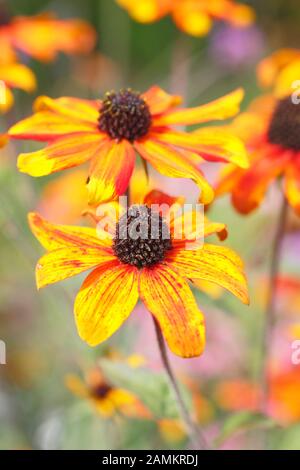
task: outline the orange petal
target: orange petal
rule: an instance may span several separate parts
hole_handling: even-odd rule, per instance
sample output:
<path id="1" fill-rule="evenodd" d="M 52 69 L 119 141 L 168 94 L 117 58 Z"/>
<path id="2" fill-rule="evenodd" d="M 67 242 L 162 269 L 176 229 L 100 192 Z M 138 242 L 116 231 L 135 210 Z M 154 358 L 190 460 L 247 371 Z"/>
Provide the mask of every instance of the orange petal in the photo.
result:
<path id="1" fill-rule="evenodd" d="M 52 224 L 36 213 L 29 213 L 28 218 L 29 224 L 32 231 L 43 247 L 47 250 L 53 250 L 68 247 L 73 248 L 78 247 L 103 248 L 103 246 L 110 246 L 112 241 L 99 239 L 96 231 L 94 228 L 59 225 Z"/>
<path id="2" fill-rule="evenodd" d="M 174 250 L 170 253 L 166 259 L 174 269 L 176 269 L 181 275 L 190 279 L 200 279 L 213 282 L 226 289 L 232 293 L 244 303 L 248 304 L 249 300 L 247 284 L 243 271 L 243 264 L 241 258 L 232 250 L 226 247 L 205 244 L 201 249 L 195 250 L 186 250 L 182 249 Z"/>
<path id="3" fill-rule="evenodd" d="M 173 18 L 178 28 L 182 30 L 186 33 L 192 36 L 196 37 L 200 37 L 206 35 L 210 30 L 212 26 L 212 21 L 208 14 L 207 15 L 203 7 L 200 3 L 198 6 L 196 2 L 178 2 L 176 6 L 173 11 Z"/>
<path id="4" fill-rule="evenodd" d="M 247 214 L 256 208 L 262 201 L 269 186 L 283 171 L 292 156 L 291 151 L 283 152 L 280 150 L 278 154 L 275 153 L 274 148 L 271 147 L 270 149 L 266 148 L 260 151 L 257 158 L 254 159 L 250 168 L 243 173 L 233 189 L 232 196 L 232 201 L 236 209 L 243 214 Z"/>
<path id="5" fill-rule="evenodd" d="M 247 154 L 244 144 L 239 138 L 227 131 L 216 127 L 204 128 L 190 134 L 168 130 L 163 132 L 154 134 L 157 140 L 193 151 L 198 153 L 205 159 L 212 161 L 232 162 L 243 168 L 247 168 L 249 166 Z"/>
<path id="6" fill-rule="evenodd" d="M 177 355 L 183 357 L 193 357 L 201 355 L 205 346 L 205 329 L 203 315 L 198 308 L 192 293 L 186 281 L 179 275 L 167 266 L 160 265 L 154 268 L 142 269 L 140 277 L 139 289 L 141 298 L 149 310 L 157 320 L 164 336 L 172 352 Z"/>
<path id="7" fill-rule="evenodd" d="M 269 56 L 265 58 L 258 64 L 257 71 L 257 75 L 259 83 L 263 87 L 269 87 L 273 85 L 278 75 L 287 65 L 291 63 L 295 60 L 299 59 L 300 53 L 298 49 L 287 48 L 283 48 L 278 50 Z"/>
<path id="8" fill-rule="evenodd" d="M 191 125 L 216 120 L 223 120 L 232 117 L 238 113 L 240 108 L 240 104 L 244 96 L 244 92 L 240 87 L 239 89 L 205 105 L 193 108 L 181 109 L 177 111 L 170 111 L 154 119 L 153 126 L 162 126 L 174 124 L 183 125 Z"/>
<path id="9" fill-rule="evenodd" d="M 203 204 L 208 204 L 213 200 L 214 192 L 212 188 L 206 180 L 202 173 L 193 163 L 170 146 L 164 145 L 152 139 L 138 142 L 135 143 L 135 147 L 139 154 L 153 165 L 154 168 L 164 175 L 176 178 L 190 178 L 197 184 L 201 191 L 200 200 Z"/>
<path id="10" fill-rule="evenodd" d="M 173 0 L 117 0 L 120 6 L 126 9 L 132 18 L 141 23 L 150 23 L 159 19 L 169 12 L 171 8 L 171 3 Z"/>
<path id="11" fill-rule="evenodd" d="M 101 142 L 106 138 L 99 133 L 83 133 L 62 137 L 57 139 L 51 144 L 41 150 L 30 153 L 20 154 L 17 163 L 19 171 L 35 177 L 39 177 L 77 166 L 84 163 L 92 158 L 100 150 Z"/>
<path id="12" fill-rule="evenodd" d="M 176 106 L 181 103 L 182 99 L 180 96 L 172 95 L 167 93 L 158 86 L 152 86 L 148 91 L 142 94 L 142 98 L 146 101 L 150 109 L 151 115 L 155 115 L 160 114 Z"/>
<path id="13" fill-rule="evenodd" d="M 34 112 L 47 111 L 51 111 L 76 120 L 89 122 L 95 126 L 99 117 L 100 102 L 96 101 L 69 97 L 62 97 L 57 99 L 53 99 L 49 97 L 45 96 L 40 96 L 35 100 L 34 105 Z"/>
<path id="14" fill-rule="evenodd" d="M 42 111 L 35 114 L 30 117 L 20 121 L 9 129 L 9 135 L 14 138 L 19 139 L 28 139 L 40 141 L 48 141 L 66 134 L 79 134 L 79 139 L 81 133 L 85 133 L 90 132 L 94 134 L 97 130 L 96 126 L 89 123 L 69 118 L 65 116 L 48 111 Z M 99 131 L 99 138 L 103 135 Z"/>
<path id="15" fill-rule="evenodd" d="M 67 246 L 67 247 L 57 249 L 46 254 L 38 261 L 36 268 L 36 280 L 38 289 L 46 286 L 74 276 L 92 268 L 103 264 L 107 265 L 108 262 L 116 259 L 112 251 L 104 247 L 91 248 L 86 246 L 80 247 L 71 247 Z"/>
<path id="16" fill-rule="evenodd" d="M 110 337 L 123 323 L 128 317 L 135 306 L 138 299 L 137 269 L 128 265 L 121 265 L 117 262 L 97 268 L 85 280 L 76 298 L 74 308 L 76 323 L 80 337 L 91 346 L 95 346 Z"/>
<path id="17" fill-rule="evenodd" d="M 177 204 L 181 205 L 185 202 L 183 197 L 176 197 L 170 196 L 167 194 L 159 190 L 154 189 L 149 192 L 146 195 L 143 202 L 150 207 L 152 205 L 165 205 L 169 207 L 170 207 L 175 204 Z"/>
<path id="18" fill-rule="evenodd" d="M 30 92 L 34 91 L 36 87 L 36 80 L 34 75 L 32 71 L 26 66 L 22 64 L 16 63 L 10 63 L 12 64 L 0 65 L 0 80 L 2 80 L 10 87 L 15 88 L 19 88 L 25 91 Z"/>
<path id="19" fill-rule="evenodd" d="M 110 141 L 101 146 L 99 153 L 93 160 L 90 171 L 90 177 L 88 185 L 89 197 L 89 204 L 96 205 L 116 198 L 124 193 L 128 187 L 131 176 L 134 168 L 135 160 L 135 153 L 131 144 L 125 139 L 120 142 Z"/>
<path id="20" fill-rule="evenodd" d="M 14 104 L 14 97 L 12 92 L 8 86 L 7 87 L 3 81 L 2 85 L 0 82 L 0 112 L 4 114 L 10 110 Z"/>
<path id="21" fill-rule="evenodd" d="M 291 95 L 292 92 L 298 90 L 299 86 L 298 82 L 300 74 L 300 53 L 298 59 L 294 61 L 290 64 L 285 67 L 278 75 L 276 80 L 275 93 L 276 97 L 280 98 L 284 98 L 286 96 Z M 294 86 L 294 81 L 297 85 L 297 87 Z M 298 91 L 297 92 L 297 98 L 298 96 Z"/>
<path id="22" fill-rule="evenodd" d="M 300 214 L 300 158 L 298 155 L 298 160 L 290 163 L 287 168 L 285 174 L 285 193 L 289 203 L 294 209 L 299 216 Z"/>

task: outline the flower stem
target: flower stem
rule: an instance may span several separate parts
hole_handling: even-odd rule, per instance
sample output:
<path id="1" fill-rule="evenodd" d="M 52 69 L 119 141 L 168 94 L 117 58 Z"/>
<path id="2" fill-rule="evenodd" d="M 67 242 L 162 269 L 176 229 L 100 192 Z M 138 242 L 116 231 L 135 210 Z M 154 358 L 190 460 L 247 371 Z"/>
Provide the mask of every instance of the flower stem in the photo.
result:
<path id="1" fill-rule="evenodd" d="M 155 318 L 153 317 L 156 335 L 159 349 L 163 365 L 176 399 L 177 404 L 179 412 L 194 449 L 203 450 L 208 450 L 208 446 L 205 438 L 200 430 L 191 417 L 182 397 L 179 387 L 171 367 L 168 357 L 165 342 L 159 325 Z"/>
<path id="2" fill-rule="evenodd" d="M 262 356 L 262 369 L 261 373 L 262 397 L 262 411 L 266 412 L 269 398 L 269 361 L 270 351 L 272 347 L 272 342 L 273 330 L 276 318 L 275 316 L 276 310 L 277 284 L 277 280 L 279 272 L 282 252 L 282 245 L 288 212 L 288 203 L 284 195 L 283 197 L 279 217 L 272 250 L 269 277 L 269 285 L 263 333 Z"/>

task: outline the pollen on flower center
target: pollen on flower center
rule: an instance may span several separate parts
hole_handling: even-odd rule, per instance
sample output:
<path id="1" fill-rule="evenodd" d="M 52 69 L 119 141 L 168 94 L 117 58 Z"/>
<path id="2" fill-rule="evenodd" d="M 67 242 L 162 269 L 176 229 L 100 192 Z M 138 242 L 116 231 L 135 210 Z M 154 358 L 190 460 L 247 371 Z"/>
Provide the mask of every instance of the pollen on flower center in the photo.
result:
<path id="1" fill-rule="evenodd" d="M 150 267 L 164 260 L 167 251 L 172 248 L 172 244 L 168 227 L 166 223 L 158 213 L 152 211 L 148 206 L 131 206 L 127 211 L 120 219 L 117 228 L 113 246 L 114 251 L 119 260 L 123 263 L 133 265 L 140 269 L 144 267 Z"/>
<path id="2" fill-rule="evenodd" d="M 293 103 L 289 97 L 278 102 L 272 117 L 268 132 L 268 138 L 270 143 L 280 145 L 286 148 L 299 151 L 300 149 L 300 106 Z"/>
<path id="3" fill-rule="evenodd" d="M 151 116 L 149 108 L 144 99 L 140 95 L 140 94 L 129 89 L 123 89 L 118 92 L 108 92 L 105 96 L 100 109 L 99 124 L 98 126 L 100 130 L 106 132 L 111 138 L 119 140 L 126 139 L 131 142 L 146 135 L 151 125 Z"/>

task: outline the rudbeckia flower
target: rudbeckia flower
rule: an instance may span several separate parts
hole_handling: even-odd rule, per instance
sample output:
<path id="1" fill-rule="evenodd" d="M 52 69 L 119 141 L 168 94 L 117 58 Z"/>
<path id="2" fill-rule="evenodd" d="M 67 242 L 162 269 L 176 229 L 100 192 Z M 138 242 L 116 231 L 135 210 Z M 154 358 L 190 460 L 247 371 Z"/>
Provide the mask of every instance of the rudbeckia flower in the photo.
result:
<path id="1" fill-rule="evenodd" d="M 232 125 L 231 131 L 243 138 L 249 151 L 250 161 L 250 168 L 246 170 L 236 169 L 229 165 L 224 170 L 216 189 L 217 196 L 230 191 L 232 198 L 233 206 L 241 213 L 246 214 L 258 207 L 262 201 L 269 186 L 280 177 L 283 179 L 283 191 L 289 203 L 299 216 L 300 213 L 300 105 L 293 104 L 290 96 L 279 100 L 269 96 L 257 99 L 247 112 L 239 116 Z"/>
<path id="2" fill-rule="evenodd" d="M 171 15 L 177 27 L 186 33 L 193 36 L 199 37 L 207 34 L 210 30 L 215 20 L 225 21 L 235 26 L 242 27 L 250 25 L 254 20 L 254 13 L 251 7 L 247 5 L 238 3 L 233 0 L 138 0 L 117 0 L 120 6 L 126 9 L 133 19 L 142 23 L 150 23 L 156 21 L 169 14 Z"/>
<path id="3" fill-rule="evenodd" d="M 76 19 L 65 19 L 61 20 L 50 14 L 43 14 L 35 16 L 19 16 L 13 17 L 0 26 L 0 45 L 7 60 L 14 60 L 17 51 L 20 51 L 40 61 L 52 61 L 60 51 L 68 54 L 85 53 L 89 52 L 94 47 L 96 40 L 96 35 L 94 30 L 87 22 Z"/>
<path id="4" fill-rule="evenodd" d="M 0 112 L 5 113 L 10 110 L 14 103 L 14 97 L 11 90 L 15 88 L 21 89 L 29 93 L 34 91 L 36 86 L 36 82 L 35 77 L 32 71 L 26 66 L 22 64 L 15 62 L 4 63 L 0 61 L 0 80 L 2 84 L 0 91 L 1 94 L 0 99 Z"/>
<path id="5" fill-rule="evenodd" d="M 83 381 L 79 376 L 72 374 L 68 374 L 65 380 L 67 388 L 75 395 L 80 398 L 88 401 L 100 416 L 108 419 L 120 415 L 131 417 L 149 417 L 150 414 L 141 402 L 131 393 L 124 389 L 115 387 L 106 380 L 100 368 L 98 367 L 94 367 L 87 372 Z"/>
<path id="6" fill-rule="evenodd" d="M 38 289 L 88 270 L 93 269 L 84 282 L 76 298 L 74 308 L 76 323 L 80 337 L 93 347 L 109 338 L 127 319 L 137 303 L 139 297 L 157 321 L 172 352 L 183 357 L 192 357 L 200 355 L 203 351 L 205 343 L 205 330 L 203 314 L 199 309 L 187 281 L 191 279 L 203 279 L 220 285 L 231 292 L 244 303 L 248 303 L 247 285 L 243 272 L 243 264 L 238 255 L 229 248 L 207 244 L 197 249 L 186 249 L 186 243 L 196 240 L 198 234 L 195 229 L 194 218 L 188 223 L 184 220 L 184 235 L 178 240 L 173 236 L 175 227 L 183 226 L 182 215 L 167 218 L 159 212 L 154 212 L 149 208 L 154 204 L 170 203 L 170 197 L 162 193 L 152 191 L 146 198 L 146 202 L 142 205 L 129 207 L 125 212 L 120 211 L 117 225 L 114 228 L 112 237 L 100 236 L 102 232 L 93 228 L 53 225 L 35 213 L 29 214 L 29 220 L 32 231 L 48 252 L 38 261 L 36 275 Z M 138 213 L 143 215 L 143 223 L 147 224 L 147 233 L 136 236 L 131 236 L 132 225 L 142 228 Z M 207 223 L 204 228 L 204 235 L 208 236 L 216 232 L 215 224 Z M 153 224 L 153 213 L 157 223 Z M 153 230 L 156 235 L 152 238 Z"/>
<path id="7" fill-rule="evenodd" d="M 17 139 L 27 139 L 49 143 L 42 150 L 20 155 L 18 161 L 18 168 L 23 172 L 38 177 L 79 165 L 90 160 L 90 167 L 88 179 L 89 203 L 93 205 L 115 199 L 126 191 L 135 165 L 135 152 L 165 176 L 189 178 L 195 181 L 201 190 L 201 202 L 206 204 L 212 201 L 214 192 L 197 166 L 205 159 L 211 161 L 231 162 L 246 168 L 249 162 L 241 140 L 222 130 L 203 128 L 197 135 L 172 129 L 172 125 L 191 125 L 216 120 L 223 120 L 237 114 L 244 91 L 239 89 L 223 97 L 205 105 L 188 109 L 174 109 L 180 102 L 180 98 L 166 93 L 156 85 L 143 94 L 136 93 L 130 89 L 107 93 L 102 101 L 92 101 L 66 97 L 55 99 L 44 97 L 38 98 L 34 106 L 35 114 L 13 126 L 8 132 L 11 137 Z"/>
<path id="8" fill-rule="evenodd" d="M 264 59 L 258 64 L 257 71 L 258 80 L 260 85 L 265 88 L 274 87 L 274 92 L 277 98 L 282 98 L 285 96 L 290 94 L 293 89 L 293 84 L 299 80 L 300 72 L 300 50 L 298 49 L 284 48 L 286 49 L 280 49 Z M 297 87 L 299 90 L 299 83 Z"/>

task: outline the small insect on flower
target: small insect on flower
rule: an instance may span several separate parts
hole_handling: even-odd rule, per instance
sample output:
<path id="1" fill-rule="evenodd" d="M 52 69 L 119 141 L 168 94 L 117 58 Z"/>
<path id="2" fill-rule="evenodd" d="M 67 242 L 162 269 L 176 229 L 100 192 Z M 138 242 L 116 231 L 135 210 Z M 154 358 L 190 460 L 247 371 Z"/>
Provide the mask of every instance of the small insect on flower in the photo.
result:
<path id="1" fill-rule="evenodd" d="M 173 130 L 171 125 L 188 125 L 226 119 L 237 114 L 244 92 L 239 89 L 223 97 L 205 105 L 188 109 L 174 109 L 181 101 L 180 97 L 167 94 L 156 85 L 142 95 L 130 89 L 107 93 L 102 101 L 92 101 L 66 97 L 55 99 L 44 97 L 38 98 L 34 106 L 35 114 L 13 126 L 8 133 L 13 138 L 48 142 L 47 146 L 39 151 L 19 155 L 18 168 L 23 172 L 38 177 L 79 165 L 90 160 L 90 167 L 88 179 L 89 204 L 94 205 L 114 199 L 126 192 L 135 164 L 135 151 L 163 175 L 180 178 L 192 178 L 201 190 L 201 202 L 208 205 L 212 200 L 215 194 L 198 167 L 204 159 L 211 161 L 231 162 L 244 168 L 248 167 L 248 158 L 241 140 L 223 130 L 204 128 L 200 135 Z"/>
<path id="2" fill-rule="evenodd" d="M 83 381 L 79 376 L 72 374 L 68 374 L 65 379 L 67 388 L 75 395 L 80 398 L 88 401 L 99 415 L 103 418 L 109 419 L 121 415 L 129 417 L 142 418 L 151 416 L 150 414 L 141 402 L 131 393 L 124 389 L 116 387 L 107 381 L 99 367 L 94 367 L 87 372 Z"/>
<path id="3" fill-rule="evenodd" d="M 116 0 L 119 5 L 128 11 L 131 17 L 137 21 L 143 23 L 151 23 L 158 20 L 167 15 L 171 15 L 177 27 L 187 34 L 197 37 L 205 36 L 212 27 L 214 21 L 224 21 L 238 27 L 243 27 L 248 26 L 254 21 L 255 15 L 253 9 L 247 5 L 231 0 L 138 0 Z"/>
<path id="4" fill-rule="evenodd" d="M 257 208 L 263 200 L 267 190 L 272 183 L 280 177 L 283 177 L 283 191 L 291 207 L 300 215 L 300 106 L 293 103 L 290 96 L 278 100 L 270 96 L 266 96 L 256 100 L 247 112 L 239 116 L 231 126 L 231 131 L 243 138 L 249 151 L 250 161 L 250 168 L 246 170 L 236 169 L 229 165 L 222 173 L 216 189 L 217 196 L 230 191 L 232 197 L 232 203 L 239 212 L 246 214 Z"/>
<path id="5" fill-rule="evenodd" d="M 170 197 L 157 191 L 153 191 L 145 197 L 144 205 L 131 206 L 123 213 L 119 211 L 118 222 L 112 237 L 101 236 L 100 228 L 93 228 L 53 225 L 35 213 L 29 214 L 29 220 L 32 231 L 48 252 L 38 262 L 36 272 L 37 284 L 38 288 L 60 281 L 93 268 L 83 284 L 76 298 L 74 309 L 76 323 L 80 337 L 93 347 L 109 338 L 124 322 L 129 316 L 140 298 L 159 324 L 170 349 L 176 354 L 183 357 L 191 357 L 198 356 L 203 352 L 205 344 L 205 328 L 203 315 L 197 305 L 187 280 L 206 280 L 217 284 L 231 292 L 244 303 L 248 303 L 247 283 L 243 271 L 243 264 L 239 256 L 229 248 L 207 244 L 196 249 L 185 249 L 197 236 L 193 217 L 189 225 L 184 222 L 185 229 L 182 238 L 178 239 L 173 236 L 176 227 L 183 226 L 182 214 L 172 217 L 152 209 L 152 205 L 170 203 Z M 204 225 L 204 237 L 220 231 L 220 225 L 207 222 Z"/>

